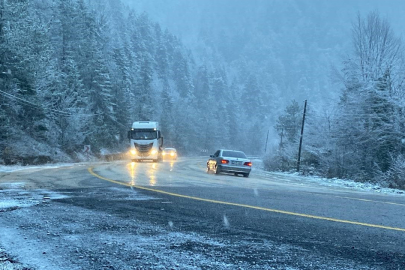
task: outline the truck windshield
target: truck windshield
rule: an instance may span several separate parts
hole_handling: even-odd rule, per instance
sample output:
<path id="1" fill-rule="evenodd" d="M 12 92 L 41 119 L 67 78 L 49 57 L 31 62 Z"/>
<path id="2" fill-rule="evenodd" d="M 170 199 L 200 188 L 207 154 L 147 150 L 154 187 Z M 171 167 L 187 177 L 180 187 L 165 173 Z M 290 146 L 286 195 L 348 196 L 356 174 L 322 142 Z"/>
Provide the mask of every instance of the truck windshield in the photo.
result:
<path id="1" fill-rule="evenodd" d="M 132 130 L 131 133 L 131 139 L 138 140 L 149 140 L 156 139 L 157 137 L 157 131 L 153 130 Z"/>

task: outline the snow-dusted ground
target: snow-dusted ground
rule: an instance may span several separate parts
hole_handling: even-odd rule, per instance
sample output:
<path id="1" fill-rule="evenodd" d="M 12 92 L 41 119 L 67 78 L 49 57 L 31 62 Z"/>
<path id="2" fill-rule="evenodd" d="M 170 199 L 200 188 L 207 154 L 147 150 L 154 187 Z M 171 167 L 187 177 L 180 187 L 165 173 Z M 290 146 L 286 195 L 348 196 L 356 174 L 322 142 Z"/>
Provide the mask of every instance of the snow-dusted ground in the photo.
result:
<path id="1" fill-rule="evenodd" d="M 373 193 L 388 194 L 393 194 L 404 195 L 405 191 L 397 189 L 387 188 L 381 186 L 377 184 L 370 183 L 364 182 L 366 183 L 357 182 L 349 179 L 345 179 L 331 178 L 331 179 L 315 176 L 304 176 L 301 174 L 296 172 L 292 173 L 276 172 L 269 172 L 264 170 L 262 161 L 259 159 L 257 159 L 252 161 L 255 166 L 253 168 L 253 173 L 266 177 L 278 178 L 283 181 L 290 182 L 305 184 L 311 184 L 334 188 L 341 188 L 351 190 L 361 191 Z"/>
<path id="2" fill-rule="evenodd" d="M 298 181 L 302 181 L 303 177 L 304 177 L 306 183 L 314 183 L 329 187 L 337 187 L 350 189 L 355 190 L 364 191 L 368 191 L 373 193 L 396 194 L 404 194 L 403 190 L 388 188 L 382 187 L 378 184 L 357 182 L 347 179 L 341 179 L 335 178 L 329 179 L 315 176 L 303 176 L 298 173 L 293 173 L 291 174 L 287 174 L 288 176 L 297 180 Z M 276 175 L 285 176 L 287 173 L 272 173 L 272 175 Z"/>
<path id="3" fill-rule="evenodd" d="M 137 234 L 126 234 L 121 232 L 113 234 L 106 232 L 98 231 L 99 236 L 91 239 L 99 239 L 100 249 L 96 249 L 94 243 L 81 243 L 81 250 L 76 251 L 79 259 L 83 258 L 91 261 L 92 253 L 104 252 L 102 246 L 109 246 L 125 258 L 125 250 L 138 250 L 139 252 L 133 256 L 139 256 L 141 263 L 146 257 L 151 263 L 151 268 L 158 269 L 176 265 L 179 269 L 192 265 L 192 260 L 206 261 L 207 265 L 219 269 L 232 269 L 233 265 L 228 265 L 221 262 L 212 262 L 208 257 L 215 257 L 215 254 L 209 254 L 205 257 L 194 258 L 189 251 L 182 250 L 191 243 L 200 245 L 199 248 L 210 247 L 210 250 L 220 249 L 223 245 L 236 249 L 232 243 L 218 242 L 214 239 L 206 239 L 201 235 L 192 235 L 179 232 L 171 232 L 170 228 L 177 225 L 170 222 L 165 229 L 148 224 L 139 222 Z M 404 192 L 400 190 L 390 189 L 367 183 L 359 183 L 351 180 L 331 179 L 293 174 L 263 171 L 261 159 L 254 159 L 252 177 L 269 178 L 279 180 L 284 183 L 346 189 L 370 193 L 376 193 L 399 196 L 404 196 Z M 11 209 L 22 209 L 21 218 L 30 219 L 25 213 L 24 208 L 45 203 L 50 200 L 57 199 L 69 198 L 69 192 L 60 193 L 43 189 L 37 189 L 28 191 L 24 189 L 24 182 L 16 181 L 12 183 L 0 183 L 0 214 Z M 75 220 L 70 224 L 61 225 L 60 231 L 43 231 L 39 229 L 34 232 L 44 239 L 50 238 L 49 243 L 55 246 L 62 246 L 67 250 L 76 243 L 76 236 L 69 231 L 76 227 L 79 232 L 87 233 L 88 228 L 78 226 Z M 40 166 L 0 166 L 0 175 L 25 170 L 34 171 L 74 166 L 89 166 L 91 163 L 78 163 L 74 164 L 55 164 Z M 0 233 L 4 237 L 8 237 L 8 242 L 14 241 L 16 246 L 21 246 L 21 252 L 26 252 L 21 256 L 29 256 L 30 252 L 35 252 L 30 249 L 30 243 L 26 243 L 17 230 L 8 228 L 6 232 Z M 108 216 L 100 217 L 98 213 L 88 210 L 76 209 L 84 220 L 88 219 L 93 216 L 90 227 L 99 228 L 109 227 L 105 222 Z M 8 270 L 25 269 L 23 265 L 12 260 L 9 254 L 0 247 L 0 270 Z M 49 206 L 48 215 L 41 213 L 48 222 L 57 224 L 59 215 L 66 215 L 67 211 L 76 211 L 74 210 L 58 209 L 59 206 Z M 134 190 L 126 190 L 120 189 L 115 193 L 120 193 L 123 200 L 150 200 L 155 198 L 144 196 Z M 276 247 L 270 243 L 266 243 L 270 249 L 277 254 L 293 253 L 294 247 L 289 245 Z M 49 258 L 61 255 L 44 245 L 36 256 L 41 257 L 39 252 L 47 253 Z M 54 261 L 32 262 L 42 269 L 51 269 Z M 167 265 L 159 265 L 153 264 L 154 259 L 158 256 L 166 259 Z M 106 264 L 120 264 L 114 257 L 110 257 L 106 256 Z M 128 246 L 128 238 L 130 243 L 137 243 L 136 247 Z M 69 269 L 68 266 L 60 265 L 60 269 Z M 46 228 L 48 224 L 41 224 L 39 226 Z M 250 266 L 241 264 L 241 268 Z M 224 215 L 224 225 L 227 221 Z M 50 217 L 49 213 L 56 213 Z M 170 247 L 166 243 L 173 243 Z M 353 266 L 349 264 L 344 267 Z M 130 224 L 125 228 L 130 228 Z M 247 243 L 247 247 L 251 244 Z"/>
<path id="4" fill-rule="evenodd" d="M 84 166 L 90 164 L 88 163 L 56 163 L 54 164 L 39 165 L 31 166 L 11 165 L 10 166 L 0 165 L 0 173 L 8 173 L 17 171 L 28 170 L 38 170 L 51 169 L 64 167 L 79 166 Z"/>

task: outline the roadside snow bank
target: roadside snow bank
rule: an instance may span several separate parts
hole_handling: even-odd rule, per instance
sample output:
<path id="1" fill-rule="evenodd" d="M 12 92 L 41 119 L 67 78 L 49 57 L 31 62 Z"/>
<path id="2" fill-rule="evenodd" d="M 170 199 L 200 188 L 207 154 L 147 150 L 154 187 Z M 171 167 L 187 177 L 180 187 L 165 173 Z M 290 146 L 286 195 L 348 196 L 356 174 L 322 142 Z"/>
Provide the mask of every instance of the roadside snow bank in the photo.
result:
<path id="1" fill-rule="evenodd" d="M 60 199 L 67 198 L 68 196 L 51 191 L 38 189 L 39 190 L 29 191 L 24 190 L 24 185 L 23 181 L 18 183 L 0 183 L 0 212 L 3 212 L 25 207 L 29 207 L 55 199 Z M 6 188 L 3 190 L 1 189 Z"/>
<path id="2" fill-rule="evenodd" d="M 19 165 L 0 165 L 0 173 L 3 172 L 11 172 L 25 170 L 37 170 L 52 169 L 64 167 L 76 166 L 80 166 L 89 165 L 86 163 L 52 163 L 54 164 L 40 165 L 29 165 L 25 166 Z"/>
<path id="3" fill-rule="evenodd" d="M 282 172 L 272 172 L 264 170 L 263 161 L 259 159 L 252 160 L 253 165 L 253 169 L 256 174 L 260 174 L 266 176 L 279 177 L 277 178 L 286 181 L 292 181 L 303 184 L 308 183 L 316 184 L 321 186 L 334 187 L 345 188 L 353 190 L 373 192 L 385 194 L 395 194 L 404 195 L 405 191 L 397 189 L 387 188 L 377 184 L 366 182 L 357 182 L 349 179 L 327 178 L 315 176 L 305 176 L 301 174 L 296 172 L 292 173 Z"/>

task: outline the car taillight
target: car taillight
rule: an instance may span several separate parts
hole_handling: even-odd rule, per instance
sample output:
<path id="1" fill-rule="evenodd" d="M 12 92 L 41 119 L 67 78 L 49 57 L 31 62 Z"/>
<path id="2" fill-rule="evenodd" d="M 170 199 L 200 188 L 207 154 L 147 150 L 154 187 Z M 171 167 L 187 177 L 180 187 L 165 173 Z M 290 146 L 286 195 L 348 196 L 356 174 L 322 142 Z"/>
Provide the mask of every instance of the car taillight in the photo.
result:
<path id="1" fill-rule="evenodd" d="M 227 160 L 221 160 L 221 163 L 224 164 L 228 164 L 230 162 Z"/>
<path id="2" fill-rule="evenodd" d="M 245 162 L 244 165 L 248 166 L 252 166 L 252 163 L 250 162 Z"/>

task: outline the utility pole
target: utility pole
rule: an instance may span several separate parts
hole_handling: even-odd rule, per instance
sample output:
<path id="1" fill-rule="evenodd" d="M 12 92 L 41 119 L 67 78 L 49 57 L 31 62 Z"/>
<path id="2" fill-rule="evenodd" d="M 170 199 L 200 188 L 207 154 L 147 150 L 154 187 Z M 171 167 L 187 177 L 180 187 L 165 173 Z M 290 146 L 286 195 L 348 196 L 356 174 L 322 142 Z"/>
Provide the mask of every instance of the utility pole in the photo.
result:
<path id="1" fill-rule="evenodd" d="M 302 121 L 301 133 L 300 138 L 299 149 L 298 153 L 297 168 L 297 172 L 299 172 L 300 166 L 301 151 L 302 147 L 303 133 L 304 129 L 304 125 L 306 112 L 307 100 L 305 100 L 303 116 Z"/>
<path id="2" fill-rule="evenodd" d="M 283 147 L 283 142 L 284 130 L 284 126 L 281 131 L 280 140 L 279 146 L 279 150 L 281 151 Z"/>
<path id="3" fill-rule="evenodd" d="M 269 134 L 269 130 L 268 129 L 267 135 L 265 147 L 265 154 L 267 150 L 268 138 Z"/>

